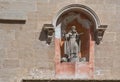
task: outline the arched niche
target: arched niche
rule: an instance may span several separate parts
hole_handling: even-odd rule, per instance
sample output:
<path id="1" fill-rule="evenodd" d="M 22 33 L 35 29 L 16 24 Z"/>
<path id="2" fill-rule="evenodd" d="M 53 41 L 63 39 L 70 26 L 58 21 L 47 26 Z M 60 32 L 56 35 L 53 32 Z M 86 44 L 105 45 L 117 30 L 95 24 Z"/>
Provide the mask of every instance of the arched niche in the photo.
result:
<path id="1" fill-rule="evenodd" d="M 69 5 L 63 8 L 57 13 L 52 22 L 53 26 L 56 28 L 58 26 L 59 22 L 58 20 L 59 20 L 61 16 L 67 12 L 74 10 L 74 11 L 78 11 L 78 12 L 86 14 L 88 17 L 89 15 L 89 17 L 94 23 L 94 28 L 97 29 L 98 27 L 99 25 L 100 27 L 100 21 L 98 17 L 94 11 L 90 8 L 84 5 L 78 4 L 72 4 L 70 5 Z"/>
<path id="2" fill-rule="evenodd" d="M 96 32 L 99 26 L 100 26 L 100 22 L 97 16 L 93 10 L 86 6 L 78 4 L 73 4 L 69 5 L 60 10 L 54 18 L 53 20 L 53 24 L 55 31 L 55 63 L 56 75 L 61 76 L 59 77 L 66 75 L 64 76 L 68 75 L 72 77 L 85 78 L 93 78 L 94 64 L 94 48 L 96 37 Z M 86 62 L 82 63 L 83 62 L 77 62 L 73 63 L 69 62 L 62 63 L 60 62 L 62 57 L 63 55 L 64 57 L 64 49 L 63 44 L 64 46 L 64 40 L 62 35 L 64 31 L 68 32 L 73 25 L 77 27 L 76 30 L 77 28 L 78 33 L 84 32 L 82 33 L 84 33 L 81 37 L 81 50 L 79 54 L 80 57 L 84 57 L 86 58 Z"/>

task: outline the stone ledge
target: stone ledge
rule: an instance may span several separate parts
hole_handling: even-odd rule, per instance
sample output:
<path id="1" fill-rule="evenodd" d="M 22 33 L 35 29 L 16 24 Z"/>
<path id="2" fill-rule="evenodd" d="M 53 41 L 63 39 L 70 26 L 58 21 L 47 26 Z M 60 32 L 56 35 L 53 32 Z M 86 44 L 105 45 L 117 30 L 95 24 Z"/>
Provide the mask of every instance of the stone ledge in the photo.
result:
<path id="1" fill-rule="evenodd" d="M 53 80 L 49 79 L 45 80 L 40 80 L 38 79 L 34 80 L 30 79 L 32 80 L 24 80 L 21 82 L 50 82 L 48 81 L 53 82 L 117 82 L 118 81 L 119 82 L 120 80 L 72 80 L 74 79 L 68 80 Z"/>

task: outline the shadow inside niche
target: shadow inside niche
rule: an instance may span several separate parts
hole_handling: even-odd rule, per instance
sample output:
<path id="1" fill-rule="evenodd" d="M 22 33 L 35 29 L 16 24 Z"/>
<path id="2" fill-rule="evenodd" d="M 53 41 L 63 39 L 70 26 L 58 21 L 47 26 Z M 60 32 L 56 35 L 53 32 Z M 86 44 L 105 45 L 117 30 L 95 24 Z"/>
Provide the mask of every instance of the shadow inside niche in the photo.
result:
<path id="1" fill-rule="evenodd" d="M 0 23 L 7 24 L 25 24 L 26 22 L 26 20 L 14 20 L 4 19 L 0 19 Z"/>

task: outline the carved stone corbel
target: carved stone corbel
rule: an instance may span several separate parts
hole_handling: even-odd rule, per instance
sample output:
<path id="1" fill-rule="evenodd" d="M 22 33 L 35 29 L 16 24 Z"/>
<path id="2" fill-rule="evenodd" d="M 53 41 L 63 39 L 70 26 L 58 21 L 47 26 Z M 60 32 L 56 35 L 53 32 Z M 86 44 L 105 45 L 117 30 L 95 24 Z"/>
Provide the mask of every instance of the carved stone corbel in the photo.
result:
<path id="1" fill-rule="evenodd" d="M 101 40 L 102 41 L 104 33 L 107 27 L 107 25 L 101 25 L 97 28 L 99 29 L 96 29 L 96 44 L 100 44 Z"/>
<path id="2" fill-rule="evenodd" d="M 52 25 L 44 27 L 44 31 L 46 32 L 47 38 L 46 42 L 49 44 L 50 44 L 53 38 L 54 33 L 54 29 Z"/>

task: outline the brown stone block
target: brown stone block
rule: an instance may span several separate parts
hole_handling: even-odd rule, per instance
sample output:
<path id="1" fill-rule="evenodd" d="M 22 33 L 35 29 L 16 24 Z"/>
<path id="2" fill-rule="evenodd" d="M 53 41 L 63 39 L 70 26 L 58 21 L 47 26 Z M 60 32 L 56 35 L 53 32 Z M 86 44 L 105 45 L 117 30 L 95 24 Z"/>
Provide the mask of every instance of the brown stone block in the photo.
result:
<path id="1" fill-rule="evenodd" d="M 21 65 L 20 64 L 19 60 L 18 60 L 7 59 L 3 61 L 3 68 L 17 68 Z"/>

